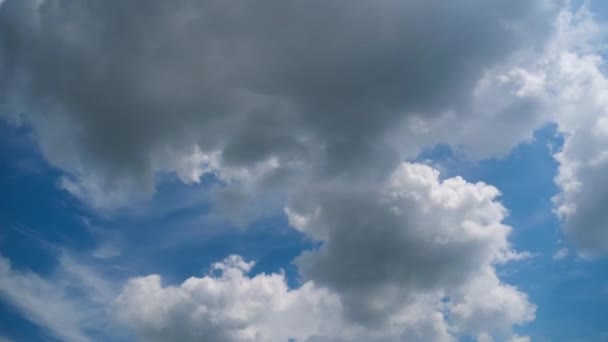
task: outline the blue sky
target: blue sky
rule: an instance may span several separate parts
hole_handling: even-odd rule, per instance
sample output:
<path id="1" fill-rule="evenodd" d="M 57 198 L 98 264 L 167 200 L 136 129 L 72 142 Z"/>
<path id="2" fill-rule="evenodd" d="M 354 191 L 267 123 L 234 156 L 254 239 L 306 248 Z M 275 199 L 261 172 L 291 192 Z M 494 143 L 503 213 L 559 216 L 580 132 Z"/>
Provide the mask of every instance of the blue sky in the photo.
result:
<path id="1" fill-rule="evenodd" d="M 103 341 L 323 342 L 454 341 L 501 342 L 608 342 L 608 215 L 603 204 L 608 195 L 608 78 L 606 60 L 608 6 L 599 1 L 523 0 L 466 0 L 455 2 L 405 0 L 278 3 L 274 0 L 254 4 L 179 0 L 173 5 L 143 1 L 66 3 L 58 0 L 0 0 L 0 275 L 0 342 L 37 341 L 80 342 Z"/>

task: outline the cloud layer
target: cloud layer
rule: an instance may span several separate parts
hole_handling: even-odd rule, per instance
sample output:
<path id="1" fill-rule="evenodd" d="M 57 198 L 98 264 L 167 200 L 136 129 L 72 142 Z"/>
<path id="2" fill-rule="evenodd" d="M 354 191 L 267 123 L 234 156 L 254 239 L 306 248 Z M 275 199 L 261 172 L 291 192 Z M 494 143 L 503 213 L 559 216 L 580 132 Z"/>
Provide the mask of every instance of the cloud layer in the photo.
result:
<path id="1" fill-rule="evenodd" d="M 304 253 L 295 260 L 304 282 L 300 288 L 289 289 L 282 274 L 247 275 L 253 264 L 235 255 L 213 266 L 211 274 L 191 278 L 177 286 L 164 285 L 159 274 L 131 279 L 112 305 L 117 321 L 131 328 L 142 340 L 285 341 L 452 341 L 464 335 L 483 341 L 526 341 L 513 333 L 513 327 L 534 319 L 535 307 L 523 292 L 499 280 L 495 266 L 528 256 L 513 250 L 507 238 L 512 228 L 503 223 L 508 211 L 498 202 L 499 190 L 484 183 L 470 183 L 459 177 L 441 179 L 439 172 L 424 164 L 406 163 L 423 147 L 446 142 L 474 159 L 507 152 L 545 122 L 556 122 L 566 144 L 554 156 L 559 165 L 555 206 L 566 233 L 584 254 L 608 251 L 608 219 L 602 206 L 607 194 L 608 82 L 603 71 L 603 50 L 595 45 L 604 32 L 583 6 L 580 11 L 558 10 L 563 2 L 544 0 L 466 0 L 451 2 L 430 0 L 328 1 L 315 0 L 275 1 L 114 1 L 5 0 L 0 9 L 0 115 L 29 127 L 47 160 L 65 173 L 59 186 L 96 208 L 121 207 L 154 192 L 158 175 L 170 172 L 186 184 L 212 173 L 222 186 L 213 190 L 217 209 L 237 220 L 235 206 L 265 200 L 268 193 L 281 200 L 290 225 L 322 243 L 320 249 Z M 31 301 L 13 300 L 25 313 L 63 339 L 87 341 L 79 328 L 61 329 L 45 315 L 31 289 L 40 289 L 58 303 L 64 293 L 31 274 L 14 272 L 8 263 L 0 258 L 1 289 L 8 298 L 35 298 Z M 82 326 L 78 318 L 65 314 L 65 327 Z"/>
<path id="2" fill-rule="evenodd" d="M 448 4 L 438 1 L 309 1 L 297 1 L 287 4 L 268 0 L 254 4 L 244 1 L 235 2 L 182 0 L 168 4 L 162 1 L 82 2 L 28 1 L 8 1 L 0 8 L 2 52 L 0 68 L 4 77 L 0 88 L 7 94 L 4 111 L 23 114 L 22 120 L 33 126 L 43 151 L 53 164 L 71 173 L 64 183 L 66 189 L 98 206 L 122 205 L 130 194 L 154 189 L 155 174 L 160 171 L 177 172 L 184 180 L 196 180 L 201 172 L 188 171 L 188 159 L 196 170 L 210 165 L 210 155 L 219 156 L 215 167 L 253 167 L 275 159 L 278 170 L 292 170 L 304 162 L 320 174 L 360 172 L 371 173 L 370 166 L 392 169 L 401 151 L 392 149 L 385 143 L 387 131 L 413 116 L 425 120 L 450 109 L 464 117 L 476 84 L 484 71 L 520 49 L 542 45 L 549 31 L 554 7 L 547 1 L 491 1 L 469 0 Z"/>

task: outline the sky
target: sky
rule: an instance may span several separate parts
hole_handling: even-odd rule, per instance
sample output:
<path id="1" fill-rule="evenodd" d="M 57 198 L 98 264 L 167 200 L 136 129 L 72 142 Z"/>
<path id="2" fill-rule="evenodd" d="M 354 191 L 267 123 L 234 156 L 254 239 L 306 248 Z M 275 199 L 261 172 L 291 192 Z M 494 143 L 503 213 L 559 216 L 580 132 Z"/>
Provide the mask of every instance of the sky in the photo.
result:
<path id="1" fill-rule="evenodd" d="M 533 0 L 329 0 L 208 0 L 124 0 L 120 1 L 6 0 L 0 4 L 0 342 L 40 341 L 65 342 L 120 341 L 303 342 L 494 342 L 608 342 L 608 159 L 608 6 L 601 1 Z"/>

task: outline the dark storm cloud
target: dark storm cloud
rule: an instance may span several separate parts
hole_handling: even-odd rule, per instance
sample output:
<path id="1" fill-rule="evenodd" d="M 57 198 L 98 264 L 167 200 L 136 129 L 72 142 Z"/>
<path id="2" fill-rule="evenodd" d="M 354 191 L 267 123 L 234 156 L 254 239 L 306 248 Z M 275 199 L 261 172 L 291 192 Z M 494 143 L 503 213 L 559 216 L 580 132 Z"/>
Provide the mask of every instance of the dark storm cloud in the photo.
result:
<path id="1" fill-rule="evenodd" d="M 313 160 L 323 173 L 359 170 L 360 163 L 395 161 L 388 151 L 383 152 L 382 133 L 409 113 L 416 112 L 428 115 L 466 103 L 476 80 L 483 71 L 519 47 L 537 44 L 549 27 L 546 2 L 521 0 L 405 1 L 227 1 L 116 1 L 8 0 L 0 9 L 2 87 L 13 101 L 17 97 L 22 104 L 12 109 L 23 113 L 36 130 L 45 153 L 53 163 L 73 173 L 93 173 L 110 187 L 124 181 L 152 187 L 154 171 L 161 169 L 173 170 L 169 161 L 157 158 L 163 148 L 181 155 L 197 144 L 204 151 L 221 150 L 223 162 L 245 167 L 274 155 L 282 160 Z"/>

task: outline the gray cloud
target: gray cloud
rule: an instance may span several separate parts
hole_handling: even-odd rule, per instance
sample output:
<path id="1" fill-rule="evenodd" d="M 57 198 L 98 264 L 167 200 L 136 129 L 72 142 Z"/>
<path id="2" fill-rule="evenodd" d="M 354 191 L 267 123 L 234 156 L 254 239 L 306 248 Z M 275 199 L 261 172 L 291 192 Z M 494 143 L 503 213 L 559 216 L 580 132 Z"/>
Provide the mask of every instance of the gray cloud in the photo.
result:
<path id="1" fill-rule="evenodd" d="M 398 159 L 383 143 L 383 133 L 412 112 L 428 115 L 465 106 L 481 73 L 519 48 L 538 45 L 550 29 L 552 5 L 544 1 L 492 1 L 470 0 L 448 3 L 437 1 L 349 1 L 239 2 L 182 0 L 169 4 L 162 1 L 81 2 L 29 1 L 8 1 L 1 7 L 0 31 L 3 81 L 1 85 L 17 111 L 25 113 L 24 119 L 34 127 L 44 153 L 52 163 L 72 173 L 81 184 L 83 198 L 97 187 L 110 194 L 115 190 L 153 189 L 155 171 L 177 171 L 170 155 L 190 155 L 194 145 L 206 153 L 220 152 L 222 164 L 247 167 L 276 156 L 282 164 L 295 160 L 312 162 L 321 173 L 368 172 L 372 164 L 388 172 Z"/>
<path id="2" fill-rule="evenodd" d="M 288 198 L 288 215 L 291 225 L 324 242 L 322 249 L 302 255 L 296 262 L 315 291 L 301 296 L 306 287 L 291 292 L 273 275 L 250 278 L 238 273 L 236 286 L 271 282 L 281 296 L 256 296 L 263 286 L 241 296 L 243 307 L 232 302 L 234 285 L 231 279 L 197 278 L 176 287 L 162 287 L 159 277 L 138 278 L 129 283 L 122 296 L 123 320 L 145 338 L 195 340 L 204 333 L 218 340 L 268 340 L 288 333 L 272 331 L 283 319 L 261 304 L 291 296 L 306 303 L 286 312 L 306 313 L 327 299 L 331 310 L 318 314 L 336 327 L 345 327 L 346 336 L 329 334 L 317 319 L 300 336 L 313 340 L 451 340 L 452 334 L 505 340 L 512 337 L 511 326 L 532 320 L 535 310 L 521 291 L 500 282 L 493 266 L 523 256 L 511 251 L 507 238 L 510 228 L 501 223 L 507 211 L 496 200 L 497 190 L 484 184 L 471 184 L 457 178 L 441 182 L 434 170 L 418 164 L 400 164 L 405 153 L 410 155 L 423 145 L 446 141 L 473 148 L 488 135 L 487 124 L 498 122 L 506 135 L 478 148 L 480 156 L 504 150 L 527 135 L 544 117 L 526 114 L 536 112 L 541 100 L 528 97 L 536 89 L 512 84 L 534 85 L 533 74 L 510 71 L 520 55 L 542 49 L 551 33 L 556 7 L 549 0 L 375 1 L 190 1 L 113 1 L 7 0 L 0 8 L 0 54 L 1 90 L 7 93 L 3 106 L 23 113 L 20 119 L 32 126 L 45 156 L 55 165 L 71 174 L 62 181 L 63 188 L 99 207 L 125 204 L 133 193 L 153 192 L 157 172 L 172 172 L 185 182 L 195 182 L 205 172 L 215 172 L 221 180 L 237 180 L 237 187 L 216 190 L 223 212 L 269 193 L 280 199 Z M 218 295 L 193 285 L 219 282 L 223 292 Z M 247 320 L 229 310 L 246 311 Z M 267 335 L 246 335 L 254 328 Z M 505 90 L 513 91 L 502 101 Z"/>
<path id="3" fill-rule="evenodd" d="M 502 293 L 509 302 L 509 306 L 494 308 L 482 314 L 487 320 L 485 326 L 496 325 L 486 331 L 483 324 L 469 327 L 469 316 L 463 334 L 499 333 L 502 339 L 508 335 L 511 324 L 525 321 L 533 317 L 533 310 L 522 293 L 500 283 L 493 268 L 495 264 L 525 256 L 512 251 L 507 239 L 511 228 L 502 223 L 507 210 L 495 200 L 499 193 L 497 189 L 482 183 L 471 184 L 458 177 L 440 181 L 438 172 L 427 166 L 418 164 L 402 164 L 384 184 L 364 189 L 354 189 L 350 184 L 337 189 L 324 186 L 312 190 L 310 197 L 298 196 L 286 211 L 293 226 L 324 241 L 321 250 L 305 253 L 296 260 L 305 278 L 336 291 L 340 296 L 348 318 L 363 325 L 377 328 L 386 324 L 405 307 L 421 296 L 434 296 L 438 304 L 442 295 L 451 300 L 454 305 L 476 306 L 480 303 L 463 303 L 474 287 L 475 296 L 494 291 L 498 298 L 485 298 L 486 304 L 500 305 Z"/>

